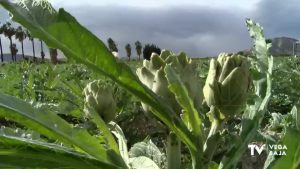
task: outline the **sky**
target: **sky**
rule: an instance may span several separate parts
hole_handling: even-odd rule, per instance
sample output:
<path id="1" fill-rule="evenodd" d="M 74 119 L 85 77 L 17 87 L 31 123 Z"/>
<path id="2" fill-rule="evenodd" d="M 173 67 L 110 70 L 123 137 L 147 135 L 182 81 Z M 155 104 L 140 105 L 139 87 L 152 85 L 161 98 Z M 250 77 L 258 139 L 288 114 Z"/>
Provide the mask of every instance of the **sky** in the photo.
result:
<path id="1" fill-rule="evenodd" d="M 163 49 L 169 49 L 175 52 L 183 51 L 192 57 L 198 57 L 215 56 L 222 52 L 236 52 L 241 50 L 250 49 L 252 42 L 244 22 L 246 18 L 251 18 L 258 22 L 264 27 L 264 31 L 267 38 L 279 37 L 284 36 L 299 39 L 300 23 L 299 25 L 300 15 L 298 8 L 300 1 L 296 0 L 212 0 L 209 1 L 205 0 L 137 0 L 69 0 L 49 0 L 57 10 L 62 7 L 75 16 L 80 23 L 85 26 L 105 42 L 110 36 L 117 44 L 120 52 L 119 56 L 126 56 L 125 51 L 125 44 L 130 43 L 134 49 L 134 42 L 138 40 L 144 44 L 153 43 Z M 5 22 L 8 18 L 6 12 L 0 8 L 0 21 Z M 29 42 L 25 46 L 25 52 L 31 54 L 31 46 Z M 40 49 L 38 42 L 36 42 L 38 54 Z M 133 51 L 133 58 L 137 54 Z M 9 43 L 4 40 L 4 44 Z"/>

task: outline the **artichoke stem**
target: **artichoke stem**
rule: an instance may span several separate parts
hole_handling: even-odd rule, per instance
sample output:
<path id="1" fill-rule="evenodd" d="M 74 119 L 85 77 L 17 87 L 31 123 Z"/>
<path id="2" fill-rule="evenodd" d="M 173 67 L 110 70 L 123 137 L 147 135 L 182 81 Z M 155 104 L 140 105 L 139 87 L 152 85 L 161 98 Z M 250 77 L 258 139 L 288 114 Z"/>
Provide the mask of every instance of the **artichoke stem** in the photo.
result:
<path id="1" fill-rule="evenodd" d="M 209 167 L 209 163 L 203 159 L 203 152 L 198 151 L 193 153 L 192 154 L 192 169 L 208 169 Z"/>
<path id="2" fill-rule="evenodd" d="M 212 123 L 212 124 L 208 137 L 209 138 L 213 136 L 219 132 L 217 131 L 220 131 L 223 127 L 223 120 L 218 119 L 214 119 Z"/>
<path id="3" fill-rule="evenodd" d="M 181 167 L 181 143 L 179 139 L 175 134 L 176 133 L 171 132 L 168 137 L 167 140 L 167 169 L 180 169 Z"/>
<path id="4" fill-rule="evenodd" d="M 219 132 L 219 131 L 223 129 L 224 124 L 224 120 L 220 118 L 220 114 L 213 106 L 211 109 L 211 112 L 214 118 L 212 122 L 211 128 L 208 136 L 206 140 L 206 142 L 204 146 L 204 157 L 209 161 L 211 160 L 216 150 L 218 145 L 221 138 Z"/>

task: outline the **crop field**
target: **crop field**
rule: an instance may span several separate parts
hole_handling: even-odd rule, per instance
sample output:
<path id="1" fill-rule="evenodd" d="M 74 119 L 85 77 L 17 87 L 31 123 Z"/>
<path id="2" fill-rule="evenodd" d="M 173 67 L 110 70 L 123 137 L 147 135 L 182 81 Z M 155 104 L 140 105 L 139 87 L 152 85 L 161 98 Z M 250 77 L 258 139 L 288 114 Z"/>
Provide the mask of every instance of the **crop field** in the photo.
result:
<path id="1" fill-rule="evenodd" d="M 270 44 L 265 38 L 261 26 L 250 19 L 246 19 L 246 26 L 253 41 L 253 47 L 249 55 L 223 53 L 213 58 L 190 58 L 184 53 L 173 53 L 164 49 L 160 54 L 152 53 L 150 60 L 127 61 L 116 58 L 103 42 L 78 23 L 74 17 L 62 9 L 57 11 L 46 1 L 39 1 L 19 3 L 4 0 L 0 0 L 0 5 L 13 14 L 12 20 L 24 26 L 34 37 L 42 40 L 51 48 L 61 50 L 69 61 L 62 63 L 54 64 L 47 61 L 27 60 L 0 63 L 0 169 L 137 169 L 300 169 L 300 58 L 289 56 L 271 56 L 268 51 Z"/>

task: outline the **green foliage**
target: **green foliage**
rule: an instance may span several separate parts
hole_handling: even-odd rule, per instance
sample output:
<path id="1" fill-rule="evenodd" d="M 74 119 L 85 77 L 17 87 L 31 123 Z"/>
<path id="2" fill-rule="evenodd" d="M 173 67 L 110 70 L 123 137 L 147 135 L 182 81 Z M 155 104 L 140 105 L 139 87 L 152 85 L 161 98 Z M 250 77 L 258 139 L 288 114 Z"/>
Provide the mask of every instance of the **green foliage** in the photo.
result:
<path id="1" fill-rule="evenodd" d="M 38 3 L 32 3 L 25 0 L 21 7 L 17 4 L 6 1 L 0 1 L 3 6 L 4 7 L 14 14 L 12 19 L 20 23 L 31 31 L 32 35 L 40 39 L 42 39 L 51 47 L 60 49 L 66 56 L 86 65 L 94 71 L 110 78 L 133 94 L 144 102 L 152 106 L 155 111 L 155 115 L 157 116 L 176 133 L 181 136 L 183 142 L 195 149 L 191 136 L 188 134 L 188 130 L 180 120 L 179 118 L 172 118 L 171 116 L 172 112 L 169 106 L 162 103 L 158 97 L 139 81 L 137 77 L 126 64 L 117 60 L 105 46 L 104 43 L 77 22 L 76 19 L 62 9 L 60 9 L 57 13 L 47 1 L 35 1 Z M 44 11 L 44 16 L 40 15 L 41 10 Z M 79 40 L 77 34 L 81 34 L 81 35 Z M 25 7 L 31 10 L 25 10 Z M 64 33 L 64 37 L 60 35 Z M 74 31 L 67 31 L 71 29 Z"/>
<path id="2" fill-rule="evenodd" d="M 282 115 L 284 114 L 276 113 L 272 113 L 272 118 L 270 118 L 269 126 L 269 130 L 274 131 L 276 131 L 280 133 L 282 130 L 288 127 L 294 128 L 300 130 L 300 122 L 299 118 L 300 114 L 295 105 L 289 113 Z"/>
<path id="3" fill-rule="evenodd" d="M 299 142 L 300 138 L 300 131 L 299 129 L 297 130 L 289 128 L 287 128 L 287 130 L 282 142 L 283 145 L 287 146 L 287 152 L 286 150 L 287 155 L 280 158 L 275 164 L 272 168 L 277 169 L 285 168 L 294 169 L 298 169 L 300 165 L 300 146 Z"/>
<path id="4" fill-rule="evenodd" d="M 268 49 L 270 45 L 266 43 L 262 30 L 262 27 L 258 24 L 247 18 L 246 22 L 250 35 L 254 41 L 254 55 L 256 56 L 252 62 L 252 63 L 257 68 L 253 70 L 253 75 L 254 91 L 255 95 L 253 96 L 254 100 L 251 100 L 252 104 L 248 104 L 246 109 L 243 114 L 241 125 L 241 130 L 239 135 L 239 139 L 235 145 L 232 145 L 228 152 L 224 156 L 220 166 L 218 167 L 225 169 L 235 168 L 242 154 L 246 150 L 247 146 L 254 138 L 257 134 L 262 120 L 266 111 L 267 105 L 271 96 L 271 79 L 273 67 L 273 57 L 269 55 Z"/>
<path id="5" fill-rule="evenodd" d="M 165 68 L 166 77 L 169 85 L 168 87 L 170 91 L 174 94 L 176 99 L 178 103 L 182 108 L 182 118 L 185 123 L 194 135 L 200 137 L 199 141 L 201 145 L 203 141 L 203 136 L 202 121 L 200 117 L 199 113 L 193 104 L 197 104 L 201 103 L 200 100 L 195 101 L 190 97 L 194 91 L 189 90 L 185 87 L 187 86 L 191 86 L 194 84 L 185 83 L 179 78 L 181 77 L 177 75 L 175 71 L 171 66 L 169 63 Z M 189 82 L 192 82 L 192 78 L 191 81 Z"/>
<path id="6" fill-rule="evenodd" d="M 299 58 L 289 57 L 276 57 L 274 60 L 273 81 L 277 81 L 274 84 L 273 82 L 272 91 L 273 94 L 269 104 L 268 105 L 268 110 L 271 112 L 286 114 L 291 110 L 294 105 L 298 105 L 299 104 L 299 100 L 300 94 L 298 91 L 300 91 L 300 86 L 298 82 L 300 81 L 300 62 Z"/>
<path id="7" fill-rule="evenodd" d="M 106 47 L 103 42 L 81 25 L 68 13 L 62 9 L 57 12 L 46 0 L 24 0 L 16 2 L 5 0 L 0 0 L 0 4 L 12 13 L 12 19 L 18 22 L 29 30 L 34 37 L 44 40 L 51 48 L 60 49 L 70 59 L 86 65 L 89 71 L 81 65 L 54 66 L 46 65 L 37 66 L 26 63 L 19 65 L 10 65 L 0 78 L 13 82 L 13 86 L 1 86 L 0 90 L 12 95 L 16 94 L 20 99 L 0 93 L 0 116 L 8 120 L 12 120 L 18 123 L 23 130 L 16 132 L 9 128 L 1 128 L 0 133 L 0 155 L 6 162 L 0 164 L 1 167 L 26 167 L 31 168 L 40 167 L 51 168 L 55 167 L 80 168 L 163 168 L 165 164 L 176 164 L 175 168 L 180 166 L 182 154 L 189 152 L 189 166 L 194 169 L 223 168 L 236 168 L 249 143 L 262 136 L 270 140 L 287 145 L 289 156 L 277 159 L 268 157 L 265 167 L 272 166 L 279 168 L 286 166 L 297 169 L 299 162 L 299 143 L 293 140 L 292 136 L 299 137 L 299 113 L 296 107 L 286 115 L 280 115 L 273 112 L 273 117 L 270 121 L 269 128 L 281 128 L 282 139 L 268 136 L 268 134 L 261 134 L 261 125 L 267 113 L 272 91 L 273 65 L 273 57 L 267 52 L 270 45 L 265 39 L 261 27 L 250 19 L 246 21 L 251 36 L 254 40 L 254 58 L 248 58 L 251 62 L 251 74 L 253 81 L 253 86 L 249 85 L 249 66 L 245 65 L 246 59 L 237 55 L 220 57 L 219 61 L 213 61 L 207 74 L 208 63 L 204 61 L 197 67 L 199 76 L 195 76 L 195 68 L 191 60 L 184 53 L 176 54 L 164 51 L 159 55 L 148 52 L 150 61 L 144 61 L 143 67 L 137 70 L 138 76 L 133 72 L 131 67 L 116 59 Z M 107 123 L 114 118 L 106 118 L 105 109 L 98 109 L 100 104 L 110 100 L 115 99 L 117 108 L 109 111 L 114 117 L 117 110 L 122 112 L 134 109 L 142 102 L 157 119 L 169 128 L 171 134 L 167 142 L 167 162 L 163 164 L 163 153 L 150 141 L 135 144 L 128 153 L 127 141 L 121 128 L 114 122 Z M 228 88 L 211 83 L 207 84 L 204 91 L 209 91 L 205 99 L 210 109 L 209 115 L 212 121 L 206 122 L 205 112 L 202 106 L 201 82 L 207 75 L 209 80 L 216 79 Z M 216 100 L 221 99 L 225 100 L 225 96 L 235 104 L 241 101 L 238 108 L 223 109 Z M 134 108 L 130 108 L 126 106 L 130 101 L 120 101 L 128 95 L 124 90 L 128 91 L 136 97 Z M 93 82 L 85 89 L 86 99 L 85 109 L 82 91 L 88 82 L 99 78 L 104 80 Z M 222 119 L 230 114 L 243 114 L 239 122 L 235 122 L 236 118 L 232 115 L 231 121 Z M 76 116 L 76 123 L 61 115 Z M 240 91 L 233 89 L 242 82 Z M 34 130 L 31 136 L 27 128 Z M 11 70 L 17 74 L 10 74 L 7 70 Z M 223 91 L 215 95 L 217 89 Z M 248 92 L 250 94 L 245 107 Z M 88 114 L 86 118 L 82 117 L 84 113 Z M 15 161 L 24 156 L 24 160 Z M 117 83 L 122 89 L 115 86 Z M 110 78 L 109 83 L 105 77 Z M 222 114 L 218 114 L 219 109 Z"/>
<path id="8" fill-rule="evenodd" d="M 120 153 L 113 151 L 108 151 L 104 146 L 99 144 L 99 140 L 91 136 L 86 130 L 82 129 L 75 129 L 69 124 L 63 120 L 58 116 L 52 113 L 46 112 L 41 111 L 40 109 L 31 107 L 28 103 L 10 96 L 0 94 L 0 116 L 13 120 L 38 132 L 53 139 L 58 139 L 67 145 L 75 146 L 77 149 L 87 153 L 92 156 L 96 159 L 103 163 L 103 165 L 108 165 L 108 167 L 113 168 L 115 164 L 118 165 L 122 165 L 122 160 L 118 159 L 116 155 Z M 102 138 L 102 142 L 106 143 L 105 142 L 104 138 Z"/>
<path id="9" fill-rule="evenodd" d="M 82 67 L 74 65 L 66 65 L 54 66 L 46 64 L 42 65 L 36 65 L 25 61 L 20 64 L 12 65 L 6 65 L 2 67 L 4 69 L 3 73 L 6 74 L 3 83 L 11 83 L 15 85 L 11 86 L 5 85 L 1 90 L 6 92 L 8 94 L 13 94 L 24 100 L 28 101 L 33 105 L 41 107 L 48 108 L 52 111 L 58 114 L 63 114 L 68 115 L 79 116 L 77 112 L 83 105 L 82 94 L 82 90 L 84 86 L 87 82 L 90 77 L 85 71 Z M 10 68 L 14 68 L 13 72 L 15 72 L 14 76 L 10 76 Z M 15 91 L 19 91 L 16 94 Z"/>
<path id="10" fill-rule="evenodd" d="M 28 138 L 23 136 L 33 134 L 18 130 L 14 130 L 7 128 L 2 128 L 0 131 L 0 156 L 3 161 L 1 162 L 0 167 L 6 167 L 10 166 L 13 167 L 17 167 L 36 168 L 37 166 L 43 168 L 57 168 L 61 167 L 76 168 L 83 169 L 87 167 L 94 169 L 99 168 L 96 166 L 104 165 L 83 153 L 76 152 L 69 148 L 64 146 L 52 143 L 47 143 L 43 141 L 37 139 L 33 137 Z"/>
<path id="11" fill-rule="evenodd" d="M 83 63 L 87 65 L 92 69 L 97 72 L 107 76 L 131 92 L 143 101 L 151 106 L 155 111 L 155 115 L 159 117 L 162 121 L 178 134 L 182 140 L 184 142 L 192 149 L 196 149 L 188 130 L 180 119 L 171 117 L 172 112 L 168 105 L 163 104 L 157 96 L 142 84 L 128 66 L 123 63 L 116 60 L 101 41 L 84 28 L 70 15 L 62 9 L 57 13 L 47 1 L 36 1 L 36 3 L 32 3 L 24 0 L 21 7 L 17 4 L 6 1 L 0 1 L 2 5 L 14 14 L 13 19 L 29 29 L 34 36 L 45 41 L 50 47 L 59 48 L 66 56 Z M 45 9 L 43 17 L 39 13 Z M 79 34 L 84 35 L 79 39 L 77 39 Z M 28 18 L 28 16 L 36 18 L 37 19 Z M 31 10 L 25 10 L 25 7 Z M 71 29 L 74 31 L 67 31 Z M 66 36 L 59 36 L 63 34 Z M 86 56 L 83 58 L 80 56 Z"/>

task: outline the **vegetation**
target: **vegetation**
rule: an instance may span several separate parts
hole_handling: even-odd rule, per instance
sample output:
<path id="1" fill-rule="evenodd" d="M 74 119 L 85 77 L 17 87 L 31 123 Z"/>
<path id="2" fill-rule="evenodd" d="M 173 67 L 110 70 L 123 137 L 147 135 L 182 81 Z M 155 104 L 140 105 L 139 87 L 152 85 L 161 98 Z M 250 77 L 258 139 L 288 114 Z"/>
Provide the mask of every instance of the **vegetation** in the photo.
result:
<path id="1" fill-rule="evenodd" d="M 9 39 L 10 43 L 10 49 L 11 53 L 12 61 L 16 61 L 15 60 L 13 52 L 13 46 L 12 37 L 14 36 L 15 32 L 15 30 L 12 26 L 10 22 L 6 22 L 3 26 L 3 32 L 5 36 Z"/>
<path id="2" fill-rule="evenodd" d="M 32 49 L 33 55 L 32 55 L 35 62 L 37 58 L 36 59 L 35 50 L 34 38 L 28 30 L 26 33 L 29 40 L 31 41 L 32 45 Z"/>
<path id="3" fill-rule="evenodd" d="M 138 55 L 138 60 L 140 60 L 140 58 L 142 51 L 142 47 L 143 49 L 141 42 L 140 41 L 136 41 L 135 43 L 137 55 Z"/>
<path id="4" fill-rule="evenodd" d="M 23 43 L 26 38 L 26 32 L 24 32 L 21 26 L 19 26 L 16 31 L 15 36 L 16 39 L 19 40 L 20 44 L 21 42 L 22 54 L 23 59 L 25 59 L 24 50 L 24 43 Z"/>
<path id="5" fill-rule="evenodd" d="M 117 44 L 116 44 L 112 38 L 108 38 L 107 42 L 108 44 L 108 48 L 109 48 L 111 52 L 118 52 Z"/>
<path id="6" fill-rule="evenodd" d="M 130 61 L 131 53 L 131 46 L 128 42 L 128 44 L 126 44 L 125 48 L 127 55 L 129 61 Z"/>
<path id="7" fill-rule="evenodd" d="M 77 20 L 63 9 L 57 11 L 46 1 L 24 1 L 18 3 L 7 0 L 0 0 L 0 4 L 13 14 L 12 19 L 27 28 L 33 37 L 43 40 L 52 50 L 52 55 L 57 55 L 56 49 L 61 50 L 69 60 L 78 62 L 53 66 L 46 63 L 40 65 L 26 61 L 22 62 L 2 65 L 0 71 L 0 113 L 3 124 L 0 130 L 0 148 L 1 168 L 101 168 L 105 169 L 126 168 L 164 168 L 223 169 L 242 168 L 248 145 L 255 142 L 276 145 L 281 144 L 287 146 L 287 156 L 273 156 L 270 149 L 264 150 L 267 156 L 260 168 L 289 169 L 298 169 L 300 162 L 300 143 L 300 112 L 297 108 L 297 93 L 298 89 L 299 63 L 298 58 L 274 61 L 267 50 L 271 45 L 265 41 L 261 26 L 249 19 L 245 21 L 254 42 L 253 57 L 249 58 L 235 54 L 220 54 L 218 58 L 193 60 L 184 53 L 176 54 L 170 51 L 162 51 L 154 45 L 146 45 L 144 49 L 148 54 L 148 60 L 144 60 L 142 66 L 136 69 L 136 65 L 129 65 L 115 58 L 103 42 L 76 21 Z M 138 143 L 132 142 L 132 138 L 127 135 L 149 129 L 155 133 Z M 284 93 L 279 89 L 285 85 L 289 85 L 286 80 L 292 81 L 291 90 Z M 129 124 L 131 120 L 138 124 L 131 128 Z M 279 106 L 274 109 L 268 107 L 275 103 Z M 283 74 L 287 74 L 284 79 L 279 78 Z M 160 50 L 153 54 L 151 49 Z M 286 73 L 291 67 L 294 72 Z M 290 100 L 285 107 L 287 96 Z M 139 128 L 139 130 L 126 130 L 128 129 Z M 287 113 L 282 113 L 283 108 Z"/>
<path id="8" fill-rule="evenodd" d="M 159 55 L 161 54 L 161 49 L 155 45 L 153 44 L 149 45 L 151 44 L 146 44 L 144 47 L 143 51 L 143 55 L 144 59 L 149 60 L 150 60 L 150 58 L 153 52 L 154 53 L 155 53 Z"/>
<path id="9" fill-rule="evenodd" d="M 31 42 L 33 51 L 33 58 L 36 62 L 37 59 L 35 55 L 35 50 L 34 37 L 32 37 L 28 30 L 26 30 L 21 26 L 16 27 L 18 28 L 14 28 L 10 22 L 6 22 L 5 24 L 0 25 L 0 35 L 2 34 L 6 36 L 9 39 L 10 43 L 9 48 L 11 53 L 12 59 L 12 61 L 16 62 L 17 60 L 17 52 L 19 51 L 15 43 L 13 43 L 13 37 L 14 35 L 15 39 L 19 41 L 21 45 L 22 59 L 29 59 L 25 57 L 24 48 L 24 41 L 28 36 L 28 38 Z M 41 53 L 41 57 L 42 61 L 44 61 L 45 55 L 43 42 L 44 41 L 40 40 Z M 3 48 L 1 38 L 0 40 L 1 62 L 4 62 Z M 51 55 L 52 57 L 53 63 L 57 62 L 57 55 Z"/>

